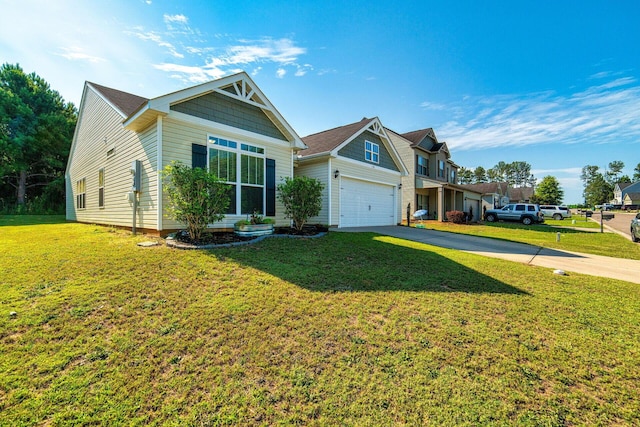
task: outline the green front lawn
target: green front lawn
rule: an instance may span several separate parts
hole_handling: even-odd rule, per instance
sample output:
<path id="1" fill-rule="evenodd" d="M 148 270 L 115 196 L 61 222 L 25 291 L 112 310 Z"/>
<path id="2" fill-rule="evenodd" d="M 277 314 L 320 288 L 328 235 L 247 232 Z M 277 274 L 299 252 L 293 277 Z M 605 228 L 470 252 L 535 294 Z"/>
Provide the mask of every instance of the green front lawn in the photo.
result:
<path id="1" fill-rule="evenodd" d="M 577 220 L 575 225 L 568 219 L 558 221 L 545 219 L 545 223 L 526 226 L 520 223 L 510 222 L 502 222 L 475 224 L 454 224 L 449 222 L 425 221 L 423 226 L 428 229 L 500 239 L 530 244 L 542 247 L 599 255 L 640 260 L 640 246 L 629 239 L 611 232 L 599 233 L 600 225 L 592 221 L 588 222 L 589 226 L 585 229 L 580 228 L 584 223 Z M 560 233 L 560 242 L 557 241 L 557 233 Z M 421 224 L 418 222 L 411 225 Z"/>
<path id="2" fill-rule="evenodd" d="M 37 220 L 19 222 L 13 217 L 0 217 L 0 425 L 200 425 L 534 425 L 632 425 L 640 423 L 640 288 L 635 284 L 580 275 L 558 276 L 544 269 L 371 234 L 332 233 L 317 239 L 271 238 L 255 245 L 208 251 L 178 251 L 162 246 L 142 249 L 135 244 L 147 238 L 105 227 L 65 223 L 36 225 Z"/>

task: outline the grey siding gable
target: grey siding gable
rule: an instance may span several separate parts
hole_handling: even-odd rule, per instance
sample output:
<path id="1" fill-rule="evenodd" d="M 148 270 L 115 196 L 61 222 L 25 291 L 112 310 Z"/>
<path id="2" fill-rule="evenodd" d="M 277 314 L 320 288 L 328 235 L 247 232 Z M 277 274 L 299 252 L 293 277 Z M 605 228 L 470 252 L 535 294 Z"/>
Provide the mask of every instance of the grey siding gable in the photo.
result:
<path id="1" fill-rule="evenodd" d="M 380 138 L 369 131 L 365 131 L 359 135 L 352 141 L 340 150 L 338 151 L 338 155 L 368 164 L 377 165 L 381 167 L 395 171 L 400 171 L 400 170 L 393 160 L 393 158 Z M 365 160 L 365 140 L 379 145 L 380 153 L 380 160 L 378 164 L 370 162 Z"/>
<path id="2" fill-rule="evenodd" d="M 171 110 L 252 132 L 278 139 L 286 141 L 286 138 L 259 107 L 214 92 L 180 103 L 171 106 Z"/>
<path id="3" fill-rule="evenodd" d="M 430 137 L 426 137 L 417 145 L 423 149 L 427 150 L 431 150 L 433 147 L 435 143 Z"/>

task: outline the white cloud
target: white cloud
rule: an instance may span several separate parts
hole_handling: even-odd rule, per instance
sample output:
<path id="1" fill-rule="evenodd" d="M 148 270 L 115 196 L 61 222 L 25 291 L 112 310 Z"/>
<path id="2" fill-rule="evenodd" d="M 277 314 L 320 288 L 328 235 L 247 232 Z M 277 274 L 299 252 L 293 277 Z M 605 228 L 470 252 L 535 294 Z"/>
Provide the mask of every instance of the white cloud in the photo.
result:
<path id="1" fill-rule="evenodd" d="M 191 66 L 165 63 L 163 64 L 157 64 L 152 66 L 159 70 L 170 73 L 171 77 L 193 83 L 201 83 L 222 77 L 228 73 L 215 67 L 207 67 Z"/>
<path id="2" fill-rule="evenodd" d="M 306 75 L 308 71 L 312 71 L 313 67 L 309 64 L 299 65 L 295 64 L 296 68 L 297 68 L 295 74 L 294 72 L 294 76 L 299 77 Z"/>
<path id="3" fill-rule="evenodd" d="M 446 110 L 455 111 L 454 118 L 439 128 L 439 133 L 451 148 L 459 150 L 552 143 L 560 144 L 589 143 L 609 144 L 614 143 L 622 138 L 640 140 L 640 117 L 637 113 L 640 109 L 640 88 L 635 77 L 628 76 L 611 80 L 562 97 L 552 92 L 545 92 L 520 95 L 503 95 L 487 97 L 467 97 L 461 102 L 444 106 Z M 422 107 L 432 108 L 429 102 Z"/>
<path id="4" fill-rule="evenodd" d="M 294 75 L 299 77 L 305 75 L 308 71 L 313 69 L 310 64 L 299 65 L 296 60 L 302 55 L 306 53 L 306 49 L 295 45 L 293 40 L 285 38 L 279 39 L 263 38 L 258 40 L 239 40 L 227 47 L 201 49 L 194 46 L 184 50 L 188 53 L 200 55 L 205 54 L 209 56 L 204 65 L 184 66 L 177 64 L 164 63 L 155 65 L 156 69 L 172 72 L 172 76 L 176 77 L 176 71 L 180 79 L 191 82 L 200 82 L 225 75 L 243 68 L 253 68 L 252 74 L 255 75 L 263 69 L 263 65 L 257 65 L 271 63 L 277 65 L 276 76 L 282 79 L 288 72 L 288 68 L 294 69 Z M 137 32 L 137 36 L 153 40 L 160 44 L 162 40 L 155 34 L 144 34 Z"/>
<path id="5" fill-rule="evenodd" d="M 168 24 L 171 23 L 187 24 L 188 22 L 188 18 L 184 15 L 180 14 L 176 15 L 169 15 L 165 14 L 163 18 L 164 18 L 164 22 Z"/>
<path id="6" fill-rule="evenodd" d="M 581 174 L 583 168 L 574 167 L 568 168 L 546 169 L 531 169 L 531 173 L 537 176 L 550 175 L 563 175 L 561 174 L 570 175 Z"/>
<path id="7" fill-rule="evenodd" d="M 445 110 L 446 106 L 443 104 L 435 103 L 426 101 L 422 103 L 421 102 L 420 107 L 427 109 L 434 110 Z"/>
<path id="8" fill-rule="evenodd" d="M 84 61 L 92 63 L 106 62 L 106 59 L 93 55 L 85 53 L 83 49 L 78 47 L 73 47 L 65 48 L 61 48 L 62 53 L 56 54 L 69 60 L 76 61 Z"/>
<path id="9" fill-rule="evenodd" d="M 164 40 L 163 39 L 162 35 L 152 31 L 148 32 L 139 31 L 127 32 L 141 40 L 145 41 L 149 41 L 153 42 L 160 47 L 168 50 L 171 55 L 177 58 L 184 58 L 184 54 L 178 52 L 173 44 Z"/>

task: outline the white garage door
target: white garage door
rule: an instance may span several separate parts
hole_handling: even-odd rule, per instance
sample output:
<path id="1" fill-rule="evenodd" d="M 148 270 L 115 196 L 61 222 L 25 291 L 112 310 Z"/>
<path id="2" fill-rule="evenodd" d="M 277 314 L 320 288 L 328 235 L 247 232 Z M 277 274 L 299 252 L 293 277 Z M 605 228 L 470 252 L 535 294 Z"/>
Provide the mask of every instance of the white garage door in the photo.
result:
<path id="1" fill-rule="evenodd" d="M 389 225 L 395 225 L 395 219 L 394 215 L 395 207 L 394 186 L 374 183 L 354 179 L 342 178 L 340 192 L 340 227 L 366 226 Z"/>

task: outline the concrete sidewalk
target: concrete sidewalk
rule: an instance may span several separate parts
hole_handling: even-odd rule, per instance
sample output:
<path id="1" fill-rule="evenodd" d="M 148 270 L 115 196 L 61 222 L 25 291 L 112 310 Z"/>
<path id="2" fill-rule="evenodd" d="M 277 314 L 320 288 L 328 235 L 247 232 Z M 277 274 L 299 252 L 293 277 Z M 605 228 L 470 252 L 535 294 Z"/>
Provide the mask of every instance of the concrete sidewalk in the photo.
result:
<path id="1" fill-rule="evenodd" d="M 439 231 L 398 226 L 380 226 L 378 227 L 351 227 L 332 230 L 342 232 L 371 232 L 442 247 L 464 251 L 490 257 L 499 258 L 531 265 L 621 280 L 640 284 L 640 261 L 563 251 L 539 247 L 525 244 L 467 235 Z"/>

